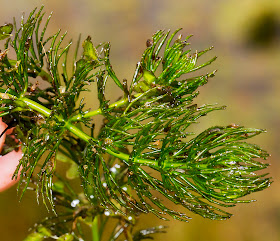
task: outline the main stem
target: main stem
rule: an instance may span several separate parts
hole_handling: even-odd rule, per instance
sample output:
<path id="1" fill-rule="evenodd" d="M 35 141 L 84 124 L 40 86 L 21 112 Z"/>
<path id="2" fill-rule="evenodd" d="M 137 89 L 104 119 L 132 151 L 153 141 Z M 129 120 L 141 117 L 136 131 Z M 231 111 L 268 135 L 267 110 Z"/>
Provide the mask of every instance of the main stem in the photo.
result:
<path id="1" fill-rule="evenodd" d="M 81 130 L 77 127 L 69 122 L 70 121 L 65 121 L 62 117 L 58 115 L 54 115 L 54 116 L 58 121 L 63 122 L 65 123 L 64 127 L 70 131 L 72 133 L 88 143 L 89 143 L 93 141 L 97 143 L 99 142 L 98 140 L 88 135 Z M 25 97 L 20 97 L 22 98 L 18 99 L 25 103 L 28 107 L 34 110 L 47 117 L 51 116 L 51 110 L 36 102 L 30 99 Z M 108 148 L 104 148 L 107 153 L 119 158 L 123 160 L 129 161 L 130 158 L 129 155 L 119 152 L 115 150 L 114 151 Z M 134 162 L 143 164 L 156 165 L 157 165 L 157 162 L 155 161 L 143 159 L 137 159 L 135 158 Z"/>
<path id="2" fill-rule="evenodd" d="M 152 166 L 158 166 L 158 162 L 154 160 L 135 158 L 131 159 L 131 157 L 127 154 L 120 152 L 109 146 L 108 146 L 103 149 L 107 152 L 107 153 L 120 159 L 129 162 L 133 161 L 134 163 L 138 163 L 143 165 Z M 98 144 L 99 142 L 100 141 L 90 136 L 85 133 L 80 129 L 68 121 L 64 120 L 62 116 L 57 115 L 53 115 L 58 121 L 63 122 L 65 123 L 64 127 L 72 133 L 88 143 L 90 143 L 94 142 Z M 43 115 L 44 116 L 49 117 L 51 114 L 51 110 L 40 104 L 26 97 L 20 97 L 18 100 L 22 101 L 27 106 L 31 109 L 36 111 Z M 174 168 L 179 167 L 184 165 L 184 163 L 178 163 L 168 162 L 168 161 L 164 163 L 164 167 L 170 168 Z M 122 105 L 127 102 L 127 99 L 123 99 L 109 106 L 118 106 Z M 101 114 L 101 110 L 99 109 L 94 111 L 93 111 L 86 114 L 92 116 L 92 114 Z M 82 117 L 85 118 L 85 116 Z M 70 120 L 73 121 L 73 119 Z"/>
<path id="3" fill-rule="evenodd" d="M 96 215 L 93 220 L 92 223 L 92 241 L 100 241 L 99 225 L 98 220 L 99 222 L 99 218 L 98 215 Z"/>

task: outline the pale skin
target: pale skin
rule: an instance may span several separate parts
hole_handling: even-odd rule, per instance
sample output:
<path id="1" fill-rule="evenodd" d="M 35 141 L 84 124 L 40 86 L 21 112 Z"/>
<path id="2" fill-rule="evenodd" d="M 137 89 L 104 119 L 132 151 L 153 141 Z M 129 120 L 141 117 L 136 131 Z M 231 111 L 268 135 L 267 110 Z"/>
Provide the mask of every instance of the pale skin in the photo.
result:
<path id="1" fill-rule="evenodd" d="M 1 192 L 9 188 L 14 185 L 17 181 L 18 180 L 12 179 L 12 177 L 20 159 L 21 159 L 23 154 L 21 150 L 21 148 L 20 147 L 18 151 L 14 150 L 4 155 L 0 155 L 0 192 Z M 0 154 L 2 151 L 3 147 L 5 143 L 6 135 L 7 135 L 11 134 L 12 130 L 13 129 L 8 129 L 2 136 L 0 139 Z M 2 118 L 0 118 L 0 135 L 7 127 L 7 126 L 2 120 Z"/>

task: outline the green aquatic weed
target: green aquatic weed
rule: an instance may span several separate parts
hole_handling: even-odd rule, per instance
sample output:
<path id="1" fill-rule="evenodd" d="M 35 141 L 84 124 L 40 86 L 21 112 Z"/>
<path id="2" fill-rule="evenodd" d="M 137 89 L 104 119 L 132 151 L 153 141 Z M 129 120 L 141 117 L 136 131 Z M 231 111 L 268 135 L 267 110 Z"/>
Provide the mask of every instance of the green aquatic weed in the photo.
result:
<path id="1" fill-rule="evenodd" d="M 178 33 L 181 29 L 174 31 L 157 31 L 147 43 L 147 47 L 138 63 L 131 81 L 119 80 L 110 62 L 110 43 L 104 43 L 95 47 L 90 36 L 83 41 L 80 49 L 80 39 L 73 53 L 69 51 L 73 43 L 64 44 L 65 34 L 58 33 L 48 36 L 46 30 L 51 17 L 44 22 L 43 8 L 31 12 L 27 19 L 23 18 L 19 26 L 16 22 L 0 27 L 0 40 L 5 40 L 4 47 L 0 61 L 0 94 L 1 100 L 0 115 L 7 124 L 11 120 L 16 121 L 15 134 L 22 144 L 24 155 L 19 164 L 16 172 L 20 172 L 19 189 L 23 195 L 29 187 L 36 192 L 38 200 L 42 199 L 47 208 L 51 208 L 56 215 L 47 218 L 37 225 L 26 240 L 41 240 L 50 237 L 60 240 L 85 240 L 82 223 L 92 228 L 92 240 L 100 240 L 108 222 L 111 218 L 119 220 L 111 233 L 109 241 L 124 237 L 128 240 L 139 240 L 151 238 L 151 234 L 165 231 L 163 226 L 134 232 L 135 217 L 143 213 L 152 213 L 158 217 L 166 220 L 170 217 L 187 222 L 190 214 L 195 213 L 207 218 L 218 220 L 228 219 L 231 215 L 226 209 L 242 202 L 251 202 L 242 198 L 249 194 L 269 187 L 271 181 L 267 174 L 256 173 L 269 165 L 259 160 L 268 158 L 267 152 L 255 145 L 245 141 L 265 131 L 234 125 L 211 127 L 196 135 L 190 131 L 190 126 L 197 125 L 197 120 L 215 110 L 223 110 L 224 106 L 208 105 L 198 106 L 193 102 L 199 93 L 198 88 L 204 85 L 215 75 L 215 71 L 197 76 L 188 74 L 210 65 L 216 57 L 203 64 L 198 63 L 200 57 L 212 49 L 193 52 L 187 48 L 189 36 L 184 39 Z M 81 93 L 88 90 L 88 86 L 93 83 L 97 85 L 97 95 L 99 106 L 90 111 L 85 105 L 86 100 L 81 99 Z M 121 91 L 122 95 L 118 101 L 112 103 L 105 94 L 108 81 Z M 72 165 L 64 174 L 57 171 L 56 166 L 58 162 L 66 162 Z M 103 116 L 103 124 L 98 132 L 94 131 L 95 121 L 91 118 L 98 115 Z M 74 179 L 81 183 L 83 189 L 78 191 L 69 184 L 69 179 Z M 9 57 L 11 52 L 15 53 L 16 58 Z M 177 205 L 182 212 L 176 210 Z"/>

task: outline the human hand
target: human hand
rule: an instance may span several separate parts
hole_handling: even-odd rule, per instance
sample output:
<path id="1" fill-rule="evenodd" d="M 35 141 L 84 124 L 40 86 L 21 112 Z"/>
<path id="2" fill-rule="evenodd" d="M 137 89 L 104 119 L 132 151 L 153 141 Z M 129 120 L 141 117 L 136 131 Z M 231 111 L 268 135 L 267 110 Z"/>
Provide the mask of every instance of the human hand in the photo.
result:
<path id="1" fill-rule="evenodd" d="M 14 150 L 4 155 L 0 155 L 0 192 L 1 192 L 7 189 L 16 183 L 17 181 L 16 179 L 12 179 L 12 177 L 20 159 L 21 159 L 23 154 L 21 150 L 21 148 L 17 151 Z M 0 154 L 2 150 L 5 143 L 6 136 L 7 134 L 11 134 L 12 130 L 13 129 L 9 129 L 1 136 L 0 141 Z M 7 126 L 2 120 L 2 118 L 0 118 L 0 135 L 7 127 Z"/>

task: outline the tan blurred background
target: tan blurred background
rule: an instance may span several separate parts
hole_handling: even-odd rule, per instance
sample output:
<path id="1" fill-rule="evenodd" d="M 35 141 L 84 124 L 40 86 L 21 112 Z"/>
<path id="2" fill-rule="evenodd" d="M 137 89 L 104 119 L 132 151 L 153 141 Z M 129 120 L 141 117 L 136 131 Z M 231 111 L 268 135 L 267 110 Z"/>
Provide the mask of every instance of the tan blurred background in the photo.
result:
<path id="1" fill-rule="evenodd" d="M 229 221 L 212 221 L 190 214 L 194 218 L 188 223 L 182 223 L 177 221 L 163 222 L 150 215 L 140 218 L 138 227 L 143 228 L 158 225 L 169 225 L 168 234 L 157 234 L 154 240 L 202 241 L 280 241 L 280 199 L 279 186 L 280 167 L 279 163 L 280 153 L 280 103 L 279 99 L 280 81 L 280 1 L 274 0 L 191 0 L 187 1 L 179 0 L 106 0 L 102 1 L 90 0 L 59 0 L 55 1 L 15 0 L 0 0 L 1 13 L 0 18 L 0 25 L 11 22 L 14 15 L 18 21 L 23 11 L 27 14 L 35 7 L 44 4 L 46 13 L 54 12 L 52 20 L 50 24 L 49 33 L 53 33 L 59 28 L 67 32 L 75 40 L 81 32 L 84 39 L 88 35 L 92 36 L 95 43 L 110 41 L 112 45 L 111 56 L 112 64 L 119 78 L 131 78 L 136 64 L 145 48 L 145 42 L 157 29 L 169 29 L 174 30 L 182 26 L 184 35 L 194 34 L 190 41 L 192 50 L 200 50 L 214 45 L 215 49 L 206 56 L 210 59 L 214 54 L 220 58 L 206 70 L 218 69 L 217 76 L 201 89 L 201 94 L 198 99 L 198 103 L 217 103 L 228 106 L 227 110 L 213 113 L 201 120 L 201 124 L 196 127 L 200 130 L 218 124 L 225 125 L 232 123 L 266 129 L 267 133 L 251 140 L 253 142 L 265 148 L 271 154 L 269 171 L 275 181 L 269 189 L 249 196 L 259 201 L 249 204 L 241 204 L 230 210 L 234 215 Z M 34 194 L 26 195 L 20 204 L 15 187 L 0 194 L 0 241 L 16 241 L 23 240 L 29 229 L 46 214 L 45 207 L 37 205 Z"/>

